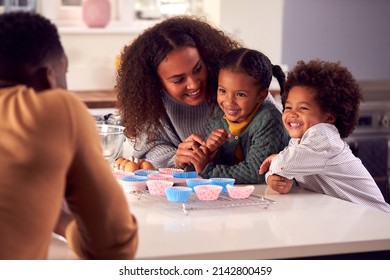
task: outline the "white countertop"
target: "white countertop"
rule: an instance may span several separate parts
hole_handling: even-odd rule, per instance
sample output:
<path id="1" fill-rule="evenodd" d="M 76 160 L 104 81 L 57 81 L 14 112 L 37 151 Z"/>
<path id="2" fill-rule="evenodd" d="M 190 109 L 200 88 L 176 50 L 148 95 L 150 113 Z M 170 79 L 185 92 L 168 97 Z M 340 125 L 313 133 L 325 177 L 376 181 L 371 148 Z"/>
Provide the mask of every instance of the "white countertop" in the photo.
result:
<path id="1" fill-rule="evenodd" d="M 266 209 L 261 206 L 243 206 L 214 209 L 199 209 L 191 210 L 187 216 L 181 209 L 172 207 L 168 204 L 157 203 L 144 197 L 139 200 L 133 195 L 127 194 L 130 207 L 138 221 L 140 241 L 136 259 L 268 259 L 299 258 L 303 257 L 376 251 L 390 250 L 390 215 L 382 212 L 320 194 L 298 189 L 286 195 L 280 195 L 263 185 L 256 185 L 256 193 L 275 201 Z M 74 258 L 64 244 L 54 238 L 48 258 L 60 259 Z"/>

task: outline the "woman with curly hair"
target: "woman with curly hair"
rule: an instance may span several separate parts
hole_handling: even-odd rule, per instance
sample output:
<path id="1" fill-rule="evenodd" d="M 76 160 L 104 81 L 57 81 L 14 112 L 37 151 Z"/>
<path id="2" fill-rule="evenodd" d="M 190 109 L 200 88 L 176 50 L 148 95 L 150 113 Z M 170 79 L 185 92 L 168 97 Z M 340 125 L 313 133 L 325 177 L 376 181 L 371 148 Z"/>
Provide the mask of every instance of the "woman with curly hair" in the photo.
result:
<path id="1" fill-rule="evenodd" d="M 259 174 L 263 173 L 269 168 L 266 177 L 266 182 L 271 188 L 280 193 L 287 193 L 291 190 L 294 178 L 299 186 L 313 191 L 322 193 L 354 203 L 381 210 L 385 212 L 390 212 L 390 205 L 385 202 L 383 195 L 370 174 L 359 159 L 354 156 L 348 145 L 343 139 L 349 136 L 356 126 L 359 115 L 359 106 L 363 98 L 356 80 L 348 70 L 339 63 L 335 63 L 318 60 L 312 60 L 307 63 L 300 61 L 289 74 L 285 86 L 285 93 L 281 96 L 284 109 L 282 118 L 283 123 L 291 138 L 288 146 L 278 154 L 268 157 L 260 167 Z"/>
<path id="2" fill-rule="evenodd" d="M 125 127 L 125 133 L 134 146 L 134 156 L 149 161 L 156 167 L 178 167 L 183 168 L 189 165 L 192 154 L 203 142 L 202 135 L 212 110 L 216 103 L 217 79 L 218 68 L 221 57 L 231 50 L 242 45 L 238 42 L 200 18 L 187 16 L 180 16 L 167 19 L 146 30 L 129 45 L 124 48 L 121 55 L 121 63 L 117 77 L 118 108 Z"/>

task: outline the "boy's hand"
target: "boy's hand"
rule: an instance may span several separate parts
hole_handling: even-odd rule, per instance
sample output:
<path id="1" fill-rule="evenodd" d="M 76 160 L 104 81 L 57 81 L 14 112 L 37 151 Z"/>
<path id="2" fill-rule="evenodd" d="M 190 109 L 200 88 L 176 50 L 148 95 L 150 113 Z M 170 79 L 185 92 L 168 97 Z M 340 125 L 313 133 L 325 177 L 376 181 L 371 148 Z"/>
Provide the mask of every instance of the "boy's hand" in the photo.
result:
<path id="1" fill-rule="evenodd" d="M 269 168 L 271 164 L 272 160 L 277 154 L 272 154 L 274 155 L 271 155 L 265 159 L 262 163 L 259 168 L 259 174 L 261 175 L 268 171 Z"/>
<path id="2" fill-rule="evenodd" d="M 291 189 L 293 185 L 293 180 L 288 179 L 284 177 L 274 174 L 267 177 L 267 183 L 273 190 L 278 192 L 282 194 L 286 194 L 286 193 L 290 192 Z"/>

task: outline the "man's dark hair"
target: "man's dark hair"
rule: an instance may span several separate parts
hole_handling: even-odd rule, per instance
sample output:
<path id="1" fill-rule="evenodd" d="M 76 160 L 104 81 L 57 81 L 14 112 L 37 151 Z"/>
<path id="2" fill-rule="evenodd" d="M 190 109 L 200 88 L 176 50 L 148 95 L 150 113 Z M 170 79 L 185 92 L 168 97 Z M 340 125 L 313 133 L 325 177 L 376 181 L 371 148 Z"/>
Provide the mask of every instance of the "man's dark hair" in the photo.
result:
<path id="1" fill-rule="evenodd" d="M 53 58 L 60 58 L 64 52 L 56 26 L 41 15 L 27 12 L 12 12 L 0 14 L 0 79 L 10 80 L 18 82 L 22 81 L 24 75 L 29 70 L 43 66 Z"/>

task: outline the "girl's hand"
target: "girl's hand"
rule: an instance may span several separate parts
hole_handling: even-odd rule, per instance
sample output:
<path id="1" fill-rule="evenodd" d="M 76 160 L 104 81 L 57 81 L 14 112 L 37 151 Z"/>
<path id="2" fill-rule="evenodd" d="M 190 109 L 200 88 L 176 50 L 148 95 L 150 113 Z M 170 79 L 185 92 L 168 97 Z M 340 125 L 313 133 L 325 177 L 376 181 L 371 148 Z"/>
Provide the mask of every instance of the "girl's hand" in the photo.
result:
<path id="1" fill-rule="evenodd" d="M 176 153 L 175 161 L 177 166 L 183 169 L 188 165 L 190 164 L 192 155 L 193 154 L 193 150 L 198 149 L 201 145 L 205 145 L 205 141 L 199 135 L 195 134 L 191 134 L 190 136 L 186 138 L 183 142 L 179 144 Z"/>
<path id="2" fill-rule="evenodd" d="M 277 154 L 272 154 L 274 155 L 271 155 L 265 159 L 262 163 L 259 168 L 259 174 L 261 175 L 268 171 L 271 164 L 272 160 Z"/>
<path id="3" fill-rule="evenodd" d="M 278 192 L 282 194 L 286 194 L 286 193 L 290 192 L 291 189 L 293 185 L 293 180 L 288 179 L 284 177 L 275 174 L 273 175 L 268 176 L 267 181 L 267 183 L 273 190 Z"/>
<path id="4" fill-rule="evenodd" d="M 221 145 L 228 139 L 232 137 L 232 135 L 231 134 L 226 132 L 224 129 L 220 128 L 212 131 L 208 138 L 206 142 L 206 146 L 211 154 L 213 152 L 218 150 Z"/>

